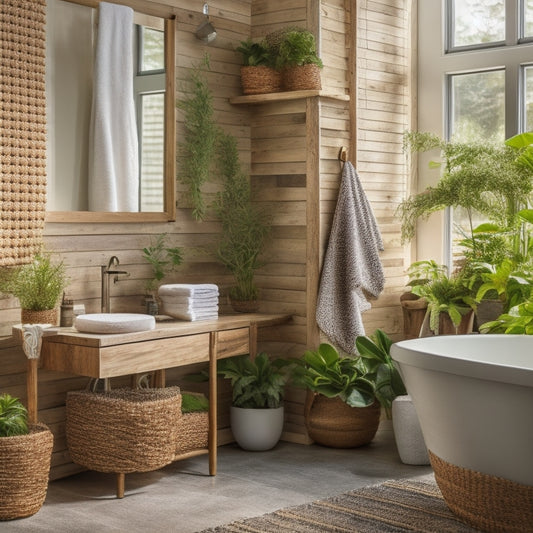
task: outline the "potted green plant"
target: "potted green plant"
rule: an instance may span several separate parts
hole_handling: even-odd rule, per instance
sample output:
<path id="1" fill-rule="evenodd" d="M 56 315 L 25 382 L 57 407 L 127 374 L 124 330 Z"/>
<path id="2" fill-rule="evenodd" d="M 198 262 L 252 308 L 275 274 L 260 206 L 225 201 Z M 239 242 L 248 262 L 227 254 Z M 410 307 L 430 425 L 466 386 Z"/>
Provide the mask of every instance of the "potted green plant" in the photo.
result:
<path id="1" fill-rule="evenodd" d="M 218 373 L 231 381 L 232 391 L 232 403 L 230 416 L 232 432 L 237 442 L 243 449 L 253 451 L 263 451 L 273 448 L 280 439 L 283 427 L 284 415 L 283 399 L 285 387 L 290 377 L 291 362 L 283 359 L 270 359 L 268 355 L 263 352 L 252 358 L 246 355 L 220 360 L 218 364 Z"/>
<path id="2" fill-rule="evenodd" d="M 331 447 L 344 448 L 356 447 L 369 443 L 374 437 L 379 425 L 381 408 L 375 394 L 374 376 L 370 375 L 362 359 L 346 356 L 341 357 L 337 350 L 331 344 L 321 343 L 316 351 L 307 350 L 297 362 L 294 372 L 294 384 L 308 390 L 304 411 L 305 423 L 309 436 L 317 443 Z"/>
<path id="3" fill-rule="evenodd" d="M 218 167 L 223 183 L 223 189 L 217 195 L 214 205 L 215 211 L 221 221 L 222 231 L 217 248 L 217 255 L 219 259 L 233 275 L 236 284 L 230 289 L 230 300 L 235 311 L 251 312 L 258 310 L 258 289 L 254 280 L 255 271 L 261 266 L 260 256 L 270 234 L 270 217 L 266 210 L 251 201 L 251 191 L 248 177 L 242 172 L 239 160 L 236 138 L 228 134 L 221 134 L 218 144 Z"/>
<path id="4" fill-rule="evenodd" d="M 390 349 L 393 343 L 390 337 L 382 329 L 377 329 L 372 336 L 357 336 L 356 343 L 357 352 L 362 359 L 367 369 L 367 375 L 372 377 L 374 384 L 376 396 L 392 421 L 395 440 L 400 457 L 403 463 L 420 465 L 429 464 L 429 457 L 414 405 L 411 398 L 407 393 L 404 383 L 390 355 Z"/>
<path id="5" fill-rule="evenodd" d="M 183 113 L 184 132 L 178 145 L 180 157 L 179 161 L 178 178 L 187 188 L 192 207 L 192 214 L 195 220 L 203 220 L 206 213 L 206 206 L 203 195 L 202 187 L 209 179 L 212 167 L 219 130 L 214 118 L 213 96 L 204 70 L 209 69 L 209 59 L 206 55 L 202 64 L 193 66 L 189 74 L 188 83 L 184 93 L 184 97 L 178 100 L 177 106 Z"/>
<path id="6" fill-rule="evenodd" d="M 413 292 L 412 287 L 425 284 L 432 280 L 438 279 L 446 274 L 446 266 L 437 264 L 434 260 L 422 260 L 411 263 L 407 271 L 409 289 L 400 296 L 400 303 L 402 308 L 404 337 L 406 339 L 416 338 L 420 335 L 420 331 L 422 327 L 427 310 L 427 300 L 419 296 Z"/>
<path id="7" fill-rule="evenodd" d="M 508 313 L 504 313 L 494 320 L 480 325 L 480 333 L 503 334 L 508 334 L 533 335 L 533 301 L 530 297 L 529 299 L 511 308 Z"/>
<path id="8" fill-rule="evenodd" d="M 152 271 L 152 277 L 147 280 L 145 286 L 146 295 L 145 296 L 145 303 L 148 314 L 156 315 L 158 312 L 158 304 L 156 294 L 159 285 L 164 277 L 176 269 L 183 262 L 183 253 L 181 248 L 177 247 L 169 247 L 166 242 L 167 234 L 165 233 L 159 235 L 152 241 L 150 245 L 142 249 L 142 257 L 150 264 Z"/>
<path id="9" fill-rule="evenodd" d="M 53 325 L 59 325 L 59 309 L 58 305 L 63 291 L 67 284 L 66 269 L 63 261 L 56 263 L 52 262 L 51 254 L 42 252 L 36 255 L 31 263 L 17 267 L 3 269 L 0 275 L 0 290 L 18 298 L 21 309 L 21 323 L 49 323 Z"/>
<path id="10" fill-rule="evenodd" d="M 412 287 L 412 292 L 418 296 L 425 298 L 427 302 L 426 322 L 429 329 L 427 333 L 436 335 L 443 334 L 462 334 L 472 332 L 473 326 L 474 312 L 476 308 L 476 301 L 469 284 L 469 280 L 459 272 L 450 276 L 444 274 L 437 279 L 432 280 L 427 283 Z"/>
<path id="11" fill-rule="evenodd" d="M 242 53 L 243 65 L 240 70 L 241 74 L 241 82 L 243 90 L 243 94 L 260 94 L 278 92 L 281 90 L 281 74 L 275 67 L 275 57 L 266 41 L 254 42 L 250 39 L 240 42 L 240 44 L 235 51 Z"/>
<path id="12" fill-rule="evenodd" d="M 12 398 L 9 394 L 2 394 L 0 398 L 0 454 L 1 458 L 0 479 L 0 520 L 8 520 L 30 516 L 36 513 L 43 505 L 47 492 L 53 441 L 52 432 L 43 424 L 28 424 L 26 407 L 16 398 Z"/>
<path id="13" fill-rule="evenodd" d="M 315 37 L 310 31 L 303 29 L 292 29 L 283 35 L 279 48 L 279 53 L 277 61 L 279 69 L 282 69 L 282 78 L 284 89 L 289 91 L 314 89 L 321 90 L 320 70 L 324 65 L 317 53 L 317 47 Z"/>

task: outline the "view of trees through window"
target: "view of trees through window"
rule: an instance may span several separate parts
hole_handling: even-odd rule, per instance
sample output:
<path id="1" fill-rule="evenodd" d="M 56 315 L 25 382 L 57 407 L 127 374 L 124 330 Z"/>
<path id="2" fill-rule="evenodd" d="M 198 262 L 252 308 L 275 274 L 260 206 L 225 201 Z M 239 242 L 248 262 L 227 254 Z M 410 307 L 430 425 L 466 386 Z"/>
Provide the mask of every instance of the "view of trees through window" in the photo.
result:
<path id="1" fill-rule="evenodd" d="M 448 4 L 453 12 L 449 17 L 451 42 L 449 43 L 451 48 L 499 42 L 505 40 L 505 0 L 454 0 Z"/>

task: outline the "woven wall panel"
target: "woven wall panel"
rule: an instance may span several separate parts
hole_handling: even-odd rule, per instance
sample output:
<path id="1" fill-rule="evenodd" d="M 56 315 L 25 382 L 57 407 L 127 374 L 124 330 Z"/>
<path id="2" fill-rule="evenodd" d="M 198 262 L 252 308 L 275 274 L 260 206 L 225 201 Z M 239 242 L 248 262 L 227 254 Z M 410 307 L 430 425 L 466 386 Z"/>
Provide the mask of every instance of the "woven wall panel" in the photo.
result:
<path id="1" fill-rule="evenodd" d="M 29 262 L 40 247 L 46 207 L 46 113 L 45 90 L 45 20 L 46 0 L 2 0 L 0 7 L 0 266 L 15 265 Z"/>

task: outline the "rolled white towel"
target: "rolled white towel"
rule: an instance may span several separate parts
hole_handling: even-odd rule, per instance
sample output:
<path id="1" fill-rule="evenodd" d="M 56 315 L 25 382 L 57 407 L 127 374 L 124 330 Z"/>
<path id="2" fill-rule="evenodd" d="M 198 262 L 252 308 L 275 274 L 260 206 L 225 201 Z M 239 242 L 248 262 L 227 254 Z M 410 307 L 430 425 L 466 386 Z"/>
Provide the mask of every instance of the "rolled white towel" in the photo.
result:
<path id="1" fill-rule="evenodd" d="M 158 292 L 160 296 L 171 296 L 194 297 L 218 296 L 219 293 L 218 286 L 214 284 L 165 284 L 160 286 Z"/>

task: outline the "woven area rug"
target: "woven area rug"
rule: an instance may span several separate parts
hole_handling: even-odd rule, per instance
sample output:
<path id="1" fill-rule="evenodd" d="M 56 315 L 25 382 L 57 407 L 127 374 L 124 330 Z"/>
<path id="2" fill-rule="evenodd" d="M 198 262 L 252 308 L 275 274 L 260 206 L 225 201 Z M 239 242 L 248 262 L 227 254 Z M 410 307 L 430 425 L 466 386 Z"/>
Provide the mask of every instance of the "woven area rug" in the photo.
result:
<path id="1" fill-rule="evenodd" d="M 436 484 L 431 481 L 409 480 L 391 480 L 378 485 L 362 488 L 330 498 L 313 502 L 309 504 L 286 508 L 259 517 L 242 520 L 205 530 L 201 533 L 376 533 L 413 532 L 438 533 L 463 533 L 476 531 L 458 520 L 447 507 Z"/>

